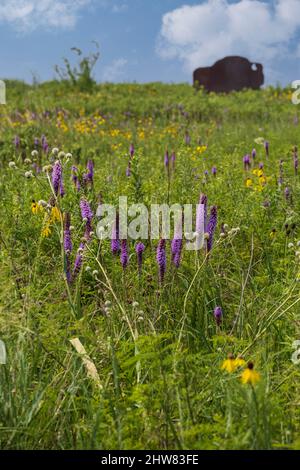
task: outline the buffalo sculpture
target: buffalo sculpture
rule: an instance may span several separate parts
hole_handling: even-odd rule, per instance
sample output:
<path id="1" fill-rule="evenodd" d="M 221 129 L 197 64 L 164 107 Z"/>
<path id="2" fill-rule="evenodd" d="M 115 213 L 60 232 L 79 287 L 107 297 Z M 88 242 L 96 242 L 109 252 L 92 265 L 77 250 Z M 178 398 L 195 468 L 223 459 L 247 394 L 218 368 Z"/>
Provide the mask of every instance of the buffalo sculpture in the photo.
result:
<path id="1" fill-rule="evenodd" d="M 246 88 L 259 89 L 264 82 L 263 67 L 261 64 L 251 62 L 246 58 L 238 56 L 229 56 L 215 62 L 216 63 L 210 67 L 205 67 L 197 68 L 193 74 L 193 83 L 196 88 L 203 86 L 207 91 L 218 92 L 229 92 L 234 90 L 237 91 Z"/>

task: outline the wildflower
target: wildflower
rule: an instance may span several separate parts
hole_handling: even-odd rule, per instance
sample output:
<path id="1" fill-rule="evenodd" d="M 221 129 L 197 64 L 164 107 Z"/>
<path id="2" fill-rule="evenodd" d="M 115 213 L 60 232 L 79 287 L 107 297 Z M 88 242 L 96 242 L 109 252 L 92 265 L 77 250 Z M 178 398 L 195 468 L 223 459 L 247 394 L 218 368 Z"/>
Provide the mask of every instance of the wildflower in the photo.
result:
<path id="1" fill-rule="evenodd" d="M 234 362 L 235 362 L 235 364 L 236 368 L 241 367 L 243 367 L 245 364 L 245 360 L 241 357 L 237 357 Z"/>
<path id="2" fill-rule="evenodd" d="M 55 206 L 51 208 L 51 214 L 50 218 L 51 222 L 59 221 L 60 219 L 60 213 L 59 209 Z"/>
<path id="3" fill-rule="evenodd" d="M 87 168 L 88 172 L 84 175 L 84 181 L 89 183 L 92 184 L 93 184 L 94 170 L 94 164 L 93 160 L 89 159 L 87 163 Z"/>
<path id="4" fill-rule="evenodd" d="M 142 265 L 142 259 L 143 253 L 145 249 L 145 245 L 142 242 L 138 242 L 135 247 L 135 250 L 137 255 L 138 269 L 139 273 L 141 273 Z"/>
<path id="5" fill-rule="evenodd" d="M 212 206 L 210 214 L 210 218 L 207 225 L 207 232 L 209 235 L 209 237 L 207 241 L 207 252 L 210 252 L 212 248 L 213 242 L 213 238 L 214 234 L 217 224 L 217 208 L 216 206 Z"/>
<path id="6" fill-rule="evenodd" d="M 41 209 L 40 205 L 38 204 L 40 203 L 38 203 L 33 200 L 31 206 L 31 210 L 33 214 L 37 214 Z"/>
<path id="7" fill-rule="evenodd" d="M 48 237 L 51 233 L 51 231 L 48 222 L 43 228 L 41 234 L 43 238 Z"/>
<path id="8" fill-rule="evenodd" d="M 176 268 L 178 268 L 180 264 L 180 263 L 182 248 L 183 243 L 182 242 L 182 238 L 176 237 L 176 233 L 175 236 L 171 243 L 172 259 L 173 262 Z"/>
<path id="9" fill-rule="evenodd" d="M 217 172 L 217 168 L 214 166 L 213 166 L 211 171 L 213 176 L 216 176 Z"/>
<path id="10" fill-rule="evenodd" d="M 254 364 L 251 362 L 250 361 L 247 365 L 247 367 L 243 372 L 241 376 L 241 380 L 243 384 L 249 384 L 254 385 L 258 382 L 260 381 L 260 374 L 254 370 Z"/>
<path id="11" fill-rule="evenodd" d="M 130 146 L 129 151 L 131 160 L 133 158 L 135 150 L 134 147 L 133 143 L 131 143 Z"/>
<path id="12" fill-rule="evenodd" d="M 87 200 L 83 198 L 80 201 L 80 206 L 82 219 L 87 222 L 91 222 L 91 221 L 93 217 L 93 213 Z"/>
<path id="13" fill-rule="evenodd" d="M 33 157 L 37 157 L 38 155 L 38 151 L 37 150 L 33 150 L 31 153 L 32 158 Z"/>
<path id="14" fill-rule="evenodd" d="M 234 356 L 231 354 L 229 354 L 227 359 L 223 361 L 221 368 L 222 370 L 226 370 L 229 374 L 230 373 L 234 372 L 237 367 L 236 364 Z"/>
<path id="15" fill-rule="evenodd" d="M 261 161 L 259 164 L 259 169 L 261 169 L 262 170 L 264 166 L 264 165 Z"/>
<path id="16" fill-rule="evenodd" d="M 19 148 L 20 146 L 20 140 L 19 136 L 15 136 L 14 140 L 14 144 L 16 148 Z"/>
<path id="17" fill-rule="evenodd" d="M 299 165 L 298 158 L 298 151 L 297 146 L 295 146 L 293 151 L 294 165 L 295 175 L 299 174 L 298 173 L 298 163 Z"/>
<path id="18" fill-rule="evenodd" d="M 191 138 L 188 132 L 186 132 L 185 135 L 185 141 L 186 145 L 190 145 L 191 141 Z"/>
<path id="19" fill-rule="evenodd" d="M 158 244 L 156 254 L 156 258 L 159 269 L 159 280 L 161 284 L 163 282 L 166 269 L 166 253 L 165 249 L 166 245 L 166 240 L 161 238 Z"/>
<path id="20" fill-rule="evenodd" d="M 222 308 L 220 306 L 217 306 L 214 310 L 214 316 L 217 326 L 221 326 L 220 325 L 222 321 L 222 317 L 223 315 Z"/>
<path id="21" fill-rule="evenodd" d="M 33 175 L 32 171 L 26 171 L 24 175 L 27 179 L 28 177 L 28 179 L 33 177 Z"/>
<path id="22" fill-rule="evenodd" d="M 253 161 L 256 157 L 256 150 L 254 147 L 251 154 Z"/>
<path id="23" fill-rule="evenodd" d="M 58 159 L 53 166 L 52 177 L 52 183 L 54 192 L 57 197 L 61 184 L 62 174 L 62 168 L 61 163 Z"/>
<path id="24" fill-rule="evenodd" d="M 11 168 L 16 168 L 16 163 L 14 161 L 10 161 L 8 165 L 10 169 Z"/>
<path id="25" fill-rule="evenodd" d="M 245 184 L 247 188 L 251 187 L 253 184 L 252 180 L 250 180 L 252 179 L 248 177 L 246 180 Z"/>
<path id="26" fill-rule="evenodd" d="M 120 248 L 119 233 L 119 216 L 117 213 L 115 222 L 113 226 L 111 244 L 111 250 L 113 254 L 114 255 L 115 255 L 119 252 Z"/>
<path id="27" fill-rule="evenodd" d="M 269 143 L 268 141 L 264 141 L 264 146 L 267 158 L 269 155 Z"/>
<path id="28" fill-rule="evenodd" d="M 121 251 L 120 258 L 123 269 L 124 269 L 127 267 L 128 263 L 128 256 L 127 245 L 127 241 L 126 239 L 122 239 L 121 242 Z"/>
<path id="29" fill-rule="evenodd" d="M 277 229 L 273 228 L 270 233 L 269 235 L 272 240 L 276 235 L 276 230 Z"/>
<path id="30" fill-rule="evenodd" d="M 164 164 L 167 169 L 169 166 L 169 155 L 168 150 L 166 150 L 164 158 Z"/>
<path id="31" fill-rule="evenodd" d="M 249 153 L 248 155 L 247 153 L 243 158 L 244 170 L 249 170 L 251 166 L 250 157 Z"/>
<path id="32" fill-rule="evenodd" d="M 131 163 L 129 160 L 128 165 L 126 169 L 126 176 L 129 177 L 131 176 Z"/>
<path id="33" fill-rule="evenodd" d="M 289 187 L 286 187 L 284 191 L 284 194 L 287 201 L 290 199 L 291 195 L 291 193 Z"/>
<path id="34" fill-rule="evenodd" d="M 77 253 L 74 264 L 73 273 L 72 279 L 74 279 L 79 272 L 81 268 L 83 260 L 83 256 L 84 244 L 85 243 L 81 242 L 78 250 Z"/>

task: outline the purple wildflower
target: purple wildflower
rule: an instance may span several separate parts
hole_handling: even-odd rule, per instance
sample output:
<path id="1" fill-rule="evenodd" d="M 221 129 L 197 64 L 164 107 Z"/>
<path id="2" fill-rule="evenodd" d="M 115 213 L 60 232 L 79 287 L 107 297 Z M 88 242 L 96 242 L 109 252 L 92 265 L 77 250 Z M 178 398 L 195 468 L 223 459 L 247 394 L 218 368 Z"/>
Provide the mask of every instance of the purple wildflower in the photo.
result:
<path id="1" fill-rule="evenodd" d="M 129 177 L 131 176 L 131 164 L 129 160 L 128 165 L 126 169 L 126 176 Z"/>
<path id="2" fill-rule="evenodd" d="M 264 142 L 264 146 L 267 158 L 269 155 L 269 143 L 270 142 L 266 141 Z"/>
<path id="3" fill-rule="evenodd" d="M 159 280 L 161 284 L 163 282 L 166 269 L 166 249 L 165 251 L 166 244 L 166 240 L 161 238 L 158 244 L 156 254 L 156 258 L 159 269 Z"/>
<path id="4" fill-rule="evenodd" d="M 115 222 L 113 226 L 111 244 L 111 250 L 114 256 L 115 255 L 120 251 L 119 228 L 119 216 L 117 213 Z"/>
<path id="5" fill-rule="evenodd" d="M 169 155 L 168 150 L 166 150 L 164 158 L 164 164 L 167 169 L 169 166 Z"/>
<path id="6" fill-rule="evenodd" d="M 211 208 L 209 222 L 208 220 L 207 229 L 208 236 L 207 245 L 207 252 L 210 252 L 212 248 L 213 244 L 213 238 L 214 234 L 217 224 L 217 208 L 216 206 L 212 206 Z"/>
<path id="7" fill-rule="evenodd" d="M 299 174 L 298 173 L 298 163 L 299 165 L 298 158 L 298 150 L 296 146 L 295 146 L 293 151 L 294 165 L 295 175 Z"/>
<path id="8" fill-rule="evenodd" d="M 182 248 L 183 242 L 182 243 L 182 238 L 177 237 L 177 234 L 175 234 L 174 238 L 171 243 L 172 261 L 176 268 L 178 268 L 180 264 Z"/>
<path id="9" fill-rule="evenodd" d="M 221 326 L 220 325 L 222 321 L 222 317 L 223 315 L 222 308 L 220 306 L 217 306 L 214 310 L 214 316 L 217 326 Z"/>
<path id="10" fill-rule="evenodd" d="M 291 192 L 289 187 L 286 187 L 284 191 L 284 194 L 287 201 L 289 201 L 291 196 Z"/>
<path id="11" fill-rule="evenodd" d="M 191 140 L 190 136 L 188 132 L 186 132 L 185 135 L 185 141 L 186 145 L 190 145 L 191 141 Z"/>
<path id="12" fill-rule="evenodd" d="M 58 192 L 61 187 L 62 173 L 62 168 L 61 163 L 58 159 L 53 166 L 52 177 L 52 183 L 55 194 L 58 195 Z"/>
<path id="13" fill-rule="evenodd" d="M 216 176 L 217 172 L 217 168 L 214 166 L 213 165 L 211 172 L 212 170 L 212 175 L 215 176 Z"/>
<path id="14" fill-rule="evenodd" d="M 38 138 L 36 136 L 34 139 L 34 146 L 36 150 L 38 148 L 40 143 Z"/>
<path id="15" fill-rule="evenodd" d="M 259 169 L 263 169 L 264 165 L 261 161 L 259 164 Z"/>
<path id="16" fill-rule="evenodd" d="M 93 160 L 89 159 L 87 163 L 87 168 L 88 172 L 85 175 L 85 181 L 89 183 L 93 184 L 94 170 L 94 164 Z"/>
<path id="17" fill-rule="evenodd" d="M 254 147 L 251 154 L 253 160 L 255 160 L 256 156 L 256 150 Z"/>
<path id="18" fill-rule="evenodd" d="M 130 146 L 129 151 L 131 160 L 133 158 L 135 150 L 134 147 L 133 143 L 131 143 Z"/>
<path id="19" fill-rule="evenodd" d="M 249 170 L 251 166 L 250 157 L 249 153 L 248 155 L 247 153 L 243 158 L 244 170 Z"/>
<path id="20" fill-rule="evenodd" d="M 123 269 L 124 269 L 127 267 L 128 263 L 128 256 L 127 241 L 126 239 L 122 239 L 121 242 L 121 250 L 120 259 Z"/>
<path id="21" fill-rule="evenodd" d="M 79 272 L 81 268 L 83 260 L 83 256 L 84 244 L 85 243 L 81 242 L 80 245 L 79 249 L 78 249 L 74 264 L 73 273 L 73 280 Z"/>
<path id="22" fill-rule="evenodd" d="M 20 140 L 19 136 L 16 135 L 14 139 L 14 144 L 16 148 L 19 148 L 20 146 Z"/>
<path id="23" fill-rule="evenodd" d="M 138 269 L 139 273 L 141 273 L 142 265 L 142 259 L 143 253 L 145 249 L 145 245 L 142 242 L 138 242 L 135 247 L 135 250 L 137 255 Z"/>
<path id="24" fill-rule="evenodd" d="M 93 213 L 89 204 L 87 200 L 83 198 L 82 198 L 80 202 L 80 206 L 82 219 L 83 219 L 90 223 L 92 219 L 93 215 Z"/>

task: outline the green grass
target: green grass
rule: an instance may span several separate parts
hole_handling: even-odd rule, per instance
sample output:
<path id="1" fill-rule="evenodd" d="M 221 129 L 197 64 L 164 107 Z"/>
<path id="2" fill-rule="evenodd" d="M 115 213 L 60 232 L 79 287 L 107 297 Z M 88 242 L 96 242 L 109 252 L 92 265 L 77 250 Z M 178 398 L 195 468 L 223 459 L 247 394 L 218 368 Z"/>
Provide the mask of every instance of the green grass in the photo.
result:
<path id="1" fill-rule="evenodd" d="M 299 143 L 298 108 L 291 103 L 289 91 L 271 88 L 223 95 L 197 93 L 188 85 L 138 84 L 98 85 L 92 94 L 75 93 L 65 84 L 51 82 L 32 87 L 16 82 L 7 82 L 7 106 L 1 106 L 0 127 L 0 336 L 7 348 L 7 364 L 0 366 L 0 448 L 8 449 L 299 449 L 299 388 L 300 366 L 292 362 L 293 341 L 300 339 L 299 258 L 297 244 L 299 239 L 300 182 L 294 171 L 292 148 Z M 50 237 L 41 237 L 44 214 L 32 214 L 31 201 L 48 200 L 52 194 L 46 170 L 26 179 L 33 162 L 42 167 L 54 164 L 51 149 L 55 147 L 73 155 L 71 159 L 62 158 L 66 194 L 56 202 L 62 213 L 71 213 L 73 248 L 72 265 L 84 231 L 79 208 L 80 197 L 85 194 L 95 212 L 99 193 L 105 203 L 115 204 L 122 194 L 131 202 L 197 204 L 201 190 L 207 195 L 209 204 L 218 206 L 218 222 L 213 250 L 207 259 L 204 252 L 184 251 L 179 270 L 171 266 L 169 242 L 167 246 L 167 271 L 163 285 L 159 285 L 156 258 L 157 241 L 146 242 L 142 273 L 139 278 L 133 240 L 129 242 L 130 262 L 124 273 L 118 257 L 112 257 L 109 241 L 100 242 L 95 235 L 86 247 L 82 269 L 74 282 L 68 288 L 65 279 L 61 220 L 52 224 Z M 229 353 L 243 356 L 246 361 L 253 361 L 262 378 L 256 386 L 243 385 L 240 380 L 242 369 L 230 374 L 220 367 Z M 71 180 L 71 166 L 76 165 L 83 172 L 89 157 L 95 161 L 94 187 L 77 192 Z M 99 375 L 93 376 L 70 342 L 78 337 Z M 176 165 L 169 188 L 164 167 L 165 148 L 176 152 Z M 50 148 L 48 157 L 41 150 L 33 158 L 34 138 L 46 135 Z M 255 191 L 259 178 L 251 172 L 262 161 L 267 182 L 262 191 Z M 256 164 L 245 174 L 242 157 L 257 148 Z M 131 141 L 136 149 L 131 178 L 125 175 Z M 221 327 L 216 327 L 213 311 L 219 304 L 225 313 Z M 254 142 L 259 136 L 270 142 L 270 154 L 267 159 L 263 145 Z M 240 230 L 225 237 L 221 236 L 221 223 Z M 278 186 L 279 162 L 283 159 L 283 184 Z M 12 145 L 15 134 L 21 138 L 20 149 Z M 247 189 L 245 182 L 247 175 L 253 180 L 253 186 Z M 287 201 L 283 192 L 289 188 L 293 197 Z M 186 145 L 184 138 L 188 130 L 192 145 Z M 217 177 L 210 175 L 213 165 L 217 167 Z M 13 160 L 17 168 L 8 166 Z"/>

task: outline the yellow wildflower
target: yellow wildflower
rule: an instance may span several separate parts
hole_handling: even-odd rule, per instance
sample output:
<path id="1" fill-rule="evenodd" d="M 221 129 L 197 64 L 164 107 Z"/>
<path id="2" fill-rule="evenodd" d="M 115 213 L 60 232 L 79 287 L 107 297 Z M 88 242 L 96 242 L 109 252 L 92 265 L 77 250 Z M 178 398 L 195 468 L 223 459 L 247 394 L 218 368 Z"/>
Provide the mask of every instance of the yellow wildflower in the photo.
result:
<path id="1" fill-rule="evenodd" d="M 232 354 L 229 354 L 228 358 L 224 361 L 221 367 L 222 370 L 226 370 L 229 374 L 230 373 L 234 372 L 237 366 L 236 364 L 236 360 Z"/>
<path id="2" fill-rule="evenodd" d="M 237 357 L 235 360 L 235 364 L 236 368 L 241 367 L 243 367 L 244 366 L 246 362 L 245 361 L 242 357 Z"/>
<path id="3" fill-rule="evenodd" d="M 245 183 L 246 187 L 251 187 L 253 183 L 252 182 L 251 178 L 247 178 Z"/>
<path id="4" fill-rule="evenodd" d="M 31 210 L 33 214 L 37 214 L 41 209 L 40 205 L 36 202 L 33 199 L 31 206 Z"/>
<path id="5" fill-rule="evenodd" d="M 246 369 L 243 372 L 241 376 L 241 382 L 244 384 L 249 384 L 254 385 L 258 382 L 260 381 L 260 374 L 254 370 L 254 364 L 251 362 L 249 362 Z"/>
<path id="6" fill-rule="evenodd" d="M 276 234 L 276 229 L 273 228 L 269 235 L 269 236 L 272 240 L 275 236 Z"/>
<path id="7" fill-rule="evenodd" d="M 55 206 L 53 208 L 52 206 L 51 213 L 51 217 L 50 215 L 51 222 L 59 221 L 60 219 L 60 213 L 59 209 Z"/>
<path id="8" fill-rule="evenodd" d="M 44 226 L 41 233 L 42 237 L 46 238 L 47 237 L 51 234 L 51 231 L 49 226 L 48 224 Z"/>

